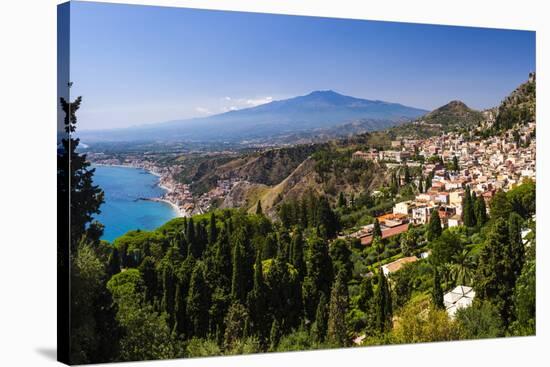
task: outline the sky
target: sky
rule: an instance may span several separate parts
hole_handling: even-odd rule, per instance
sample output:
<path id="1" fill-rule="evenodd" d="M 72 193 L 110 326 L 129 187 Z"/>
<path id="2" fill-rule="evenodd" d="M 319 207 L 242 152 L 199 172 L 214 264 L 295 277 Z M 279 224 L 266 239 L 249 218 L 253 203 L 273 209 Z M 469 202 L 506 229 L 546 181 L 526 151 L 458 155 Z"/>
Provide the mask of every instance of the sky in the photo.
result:
<path id="1" fill-rule="evenodd" d="M 327 89 L 355 97 L 393 102 L 431 110 L 458 98 L 476 110 L 493 107 L 528 77 L 528 73 L 535 70 L 535 32 L 311 17 L 82 2 L 71 2 L 70 78 L 73 84 L 70 95 L 83 97 L 79 118 L 80 130 L 119 128 L 172 120 L 206 116 Z"/>

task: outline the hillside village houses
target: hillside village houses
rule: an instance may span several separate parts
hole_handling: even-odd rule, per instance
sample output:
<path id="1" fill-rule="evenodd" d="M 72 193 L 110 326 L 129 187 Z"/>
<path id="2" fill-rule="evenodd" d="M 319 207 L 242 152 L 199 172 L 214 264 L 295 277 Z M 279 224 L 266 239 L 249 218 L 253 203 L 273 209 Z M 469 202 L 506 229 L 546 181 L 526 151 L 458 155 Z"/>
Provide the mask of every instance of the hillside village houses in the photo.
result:
<path id="1" fill-rule="evenodd" d="M 399 234 L 407 230 L 408 224 L 421 225 L 428 222 L 433 210 L 437 210 L 443 227 L 454 227 L 462 224 L 462 200 L 467 186 L 478 196 L 483 197 L 488 204 L 497 190 L 502 189 L 506 191 L 521 183 L 526 177 L 535 180 L 536 168 L 535 164 L 536 152 L 535 140 L 531 138 L 536 124 L 533 122 L 519 128 L 519 145 L 511 133 L 503 137 L 496 136 L 481 140 L 467 141 L 462 134 L 450 133 L 421 140 L 404 139 L 391 142 L 392 150 L 397 148 L 401 150 L 379 151 L 372 149 L 366 152 L 358 151 L 353 154 L 353 159 L 362 159 L 385 163 L 388 168 L 405 165 L 412 166 L 420 166 L 419 162 L 411 160 L 415 154 L 428 158 L 438 154 L 445 162 L 451 162 L 456 155 L 460 170 L 456 172 L 448 170 L 443 164 L 427 163 L 422 165 L 422 176 L 426 177 L 433 172 L 432 184 L 429 189 L 417 195 L 414 199 L 396 203 L 391 213 L 378 217 L 384 238 Z M 362 245 L 369 245 L 372 240 L 372 224 L 363 227 L 350 236 L 360 238 Z"/>

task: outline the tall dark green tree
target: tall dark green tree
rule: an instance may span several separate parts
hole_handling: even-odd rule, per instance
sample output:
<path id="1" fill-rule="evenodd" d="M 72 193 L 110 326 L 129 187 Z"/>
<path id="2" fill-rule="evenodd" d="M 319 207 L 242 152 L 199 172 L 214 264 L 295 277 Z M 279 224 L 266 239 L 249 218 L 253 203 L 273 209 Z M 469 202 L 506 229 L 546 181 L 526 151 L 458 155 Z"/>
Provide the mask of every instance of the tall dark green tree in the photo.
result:
<path id="1" fill-rule="evenodd" d="M 331 344 L 339 346 L 348 346 L 348 339 L 346 321 L 346 315 L 348 308 L 348 290 L 344 275 L 341 271 L 337 277 L 332 289 L 329 310 L 327 329 L 327 339 Z"/>
<path id="2" fill-rule="evenodd" d="M 378 277 L 378 285 L 376 289 L 375 297 L 376 313 L 376 325 L 378 332 L 383 333 L 391 329 L 392 325 L 392 317 L 393 313 L 391 295 L 387 279 L 386 278 L 383 273 L 382 269 L 380 267 Z"/>
<path id="3" fill-rule="evenodd" d="M 501 218 L 497 218 L 494 222 L 490 231 L 487 236 L 486 243 L 481 252 L 476 277 L 476 294 L 482 300 L 488 300 L 496 306 L 503 320 L 504 326 L 507 327 L 511 320 L 513 304 L 513 297 L 512 297 L 517 276 L 514 270 L 513 260 L 510 256 L 512 247 L 510 243 L 508 222 Z"/>
<path id="4" fill-rule="evenodd" d="M 294 267 L 298 272 L 299 279 L 303 279 L 306 274 L 306 265 L 304 259 L 304 242 L 301 227 L 296 228 L 296 229 L 292 239 L 291 250 L 291 262 Z"/>
<path id="5" fill-rule="evenodd" d="M 278 249 L 277 239 L 275 234 L 273 233 L 269 233 L 266 237 L 263 247 L 262 252 L 262 258 L 264 259 L 268 259 L 276 257 Z"/>
<path id="6" fill-rule="evenodd" d="M 81 139 L 72 136 L 76 130 L 77 118 L 76 113 L 79 109 L 83 97 L 79 97 L 73 102 L 68 102 L 62 97 L 60 101 L 62 109 L 65 114 L 64 120 L 66 137 L 61 140 L 62 148 L 58 150 L 57 161 L 57 176 L 58 196 L 60 200 L 68 200 L 70 195 L 70 231 L 62 231 L 61 235 L 70 235 L 71 252 L 76 252 L 78 244 L 83 235 L 92 241 L 98 241 L 102 233 L 102 226 L 97 222 L 92 222 L 94 215 L 101 213 L 100 208 L 104 201 L 104 193 L 102 189 L 93 183 L 95 169 L 91 168 L 86 155 L 76 152 Z M 69 243 L 69 238 L 59 238 L 59 242 Z"/>
<path id="7" fill-rule="evenodd" d="M 453 156 L 452 165 L 452 170 L 456 172 L 460 171 L 459 162 L 458 163 L 458 158 L 457 156 Z"/>
<path id="8" fill-rule="evenodd" d="M 111 276 L 120 272 L 120 256 L 117 248 L 113 246 L 113 249 L 109 257 L 109 263 L 108 261 L 107 271 L 109 275 L 110 276 Z"/>
<path id="9" fill-rule="evenodd" d="M 176 286 L 175 299 L 174 314 L 175 323 L 174 327 L 178 335 L 182 335 L 187 331 L 186 324 L 186 308 L 187 294 L 184 294 L 185 290 L 184 286 L 181 281 Z"/>
<path id="10" fill-rule="evenodd" d="M 423 193 L 424 192 L 423 183 L 423 177 L 421 176 L 418 180 L 418 189 L 419 193 Z"/>
<path id="11" fill-rule="evenodd" d="M 187 220 L 186 234 L 187 240 L 190 245 L 194 243 L 195 243 L 196 239 L 195 232 L 195 227 L 193 219 L 193 217 L 192 217 Z M 198 257 L 196 256 L 195 256 L 196 258 Z"/>
<path id="12" fill-rule="evenodd" d="M 480 228 L 488 221 L 488 218 L 486 206 L 484 198 L 480 195 L 476 200 L 474 206 L 474 210 L 476 221 L 477 226 Z"/>
<path id="13" fill-rule="evenodd" d="M 347 204 L 344 193 L 342 192 L 339 193 L 338 202 L 338 207 L 342 208 L 347 206 Z"/>
<path id="14" fill-rule="evenodd" d="M 208 313 L 210 306 L 210 298 L 208 286 L 205 280 L 205 272 L 206 270 L 202 261 L 196 262 L 196 264 L 191 277 L 186 308 L 190 331 L 194 337 L 205 337 L 207 333 L 208 329 L 209 314 Z"/>
<path id="15" fill-rule="evenodd" d="M 502 190 L 498 190 L 493 197 L 490 202 L 490 213 L 493 220 L 500 218 L 507 220 L 509 216 L 512 211 L 512 206 L 507 197 L 506 193 Z"/>
<path id="16" fill-rule="evenodd" d="M 163 269 L 162 276 L 162 281 L 163 293 L 161 305 L 162 310 L 168 314 L 168 323 L 169 327 L 173 327 L 175 321 L 174 317 L 175 295 L 176 288 L 174 271 L 171 264 L 167 264 Z"/>
<path id="17" fill-rule="evenodd" d="M 216 218 L 214 211 L 210 216 L 209 222 L 208 235 L 208 244 L 212 244 L 216 243 L 217 239 L 218 233 Z"/>
<path id="18" fill-rule="evenodd" d="M 318 213 L 317 215 L 318 221 L 317 225 L 322 226 L 326 229 L 327 235 L 330 239 L 331 238 L 335 237 L 339 229 L 339 225 L 338 218 L 336 214 L 332 209 L 326 197 L 322 196 L 319 200 L 318 207 Z"/>
<path id="19" fill-rule="evenodd" d="M 432 184 L 433 172 L 429 173 L 431 174 L 428 174 L 427 178 L 426 178 L 424 190 L 427 191 L 430 187 L 431 189 Z"/>
<path id="20" fill-rule="evenodd" d="M 476 221 L 473 202 L 471 192 L 469 187 L 466 187 L 465 194 L 463 201 L 463 207 L 462 218 L 465 226 L 472 227 L 476 225 Z"/>
<path id="21" fill-rule="evenodd" d="M 524 265 L 525 257 L 525 250 L 521 233 L 522 231 L 523 218 L 519 214 L 512 212 L 509 217 L 508 223 L 508 227 L 510 240 L 510 244 L 508 256 L 509 256 L 511 263 L 511 269 L 516 279 L 520 274 Z"/>
<path id="22" fill-rule="evenodd" d="M 378 219 L 376 218 L 374 222 L 373 233 L 373 238 L 376 238 L 381 239 L 382 237 L 382 233 L 380 225 Z"/>
<path id="23" fill-rule="evenodd" d="M 439 271 L 436 266 L 434 266 L 433 273 L 433 280 L 432 297 L 432 301 L 435 307 L 440 308 L 440 309 L 444 308 L 443 297 L 443 291 L 441 286 L 441 282 L 440 278 Z"/>
<path id="24" fill-rule="evenodd" d="M 262 341 L 266 338 L 269 325 L 268 320 L 268 305 L 266 285 L 264 281 L 262 261 L 260 252 L 258 252 L 254 267 L 254 277 L 252 290 L 249 292 L 247 304 L 250 311 L 251 327 L 253 333 L 259 337 Z"/>
<path id="25" fill-rule="evenodd" d="M 145 288 L 145 297 L 146 301 L 152 303 L 159 293 L 159 288 L 158 277 L 157 272 L 155 268 L 155 260 L 150 256 L 146 256 L 143 260 L 139 267 L 139 269 L 143 279 Z"/>
<path id="26" fill-rule="evenodd" d="M 439 215 L 439 208 L 435 207 L 432 211 L 428 225 L 427 233 L 427 237 L 429 241 L 433 241 L 441 236 L 442 230 L 441 223 Z"/>
<path id="27" fill-rule="evenodd" d="M 408 165 L 405 165 L 404 170 L 404 182 L 405 184 L 409 184 L 411 181 L 411 176 L 410 171 Z"/>
<path id="28" fill-rule="evenodd" d="M 228 232 L 227 225 L 224 221 L 224 225 L 221 230 L 217 240 L 217 245 L 215 257 L 215 269 L 218 279 L 217 284 L 228 293 L 230 292 L 231 282 L 231 276 L 233 268 L 232 265 L 232 259 L 231 246 Z"/>
<path id="29" fill-rule="evenodd" d="M 271 351 L 275 351 L 279 343 L 281 336 L 281 327 L 279 321 L 276 319 L 274 319 L 271 326 L 270 335 L 270 349 Z"/>
<path id="30" fill-rule="evenodd" d="M 309 319 L 314 319 L 316 309 L 321 293 L 329 294 L 330 292 L 333 276 L 333 266 L 329 254 L 327 242 L 318 236 L 313 235 L 308 239 L 309 255 L 306 262 L 307 266 L 307 275 L 304 279 L 303 288 L 304 303 L 306 314 Z"/>
<path id="31" fill-rule="evenodd" d="M 259 215 L 263 214 L 262 205 L 261 207 L 261 202 L 262 201 L 258 200 L 256 208 L 256 214 Z"/>
<path id="32" fill-rule="evenodd" d="M 240 230 L 234 234 L 233 246 L 232 269 L 232 278 L 231 295 L 233 300 L 244 304 L 246 300 L 248 279 L 247 278 L 248 273 L 247 266 L 245 240 L 246 242 L 244 231 Z"/>
<path id="33" fill-rule="evenodd" d="M 327 332 L 328 320 L 328 315 L 327 298 L 325 294 L 321 293 L 319 301 L 317 307 L 315 315 L 315 320 L 312 326 L 312 335 L 314 339 L 317 343 L 321 343 L 325 341 L 326 336 Z"/>
<path id="34" fill-rule="evenodd" d="M 331 243 L 329 248 L 329 252 L 333 266 L 335 275 L 341 273 L 346 283 L 351 279 L 352 275 L 352 271 L 353 265 L 351 261 L 351 251 L 346 241 L 342 239 L 337 239 Z"/>

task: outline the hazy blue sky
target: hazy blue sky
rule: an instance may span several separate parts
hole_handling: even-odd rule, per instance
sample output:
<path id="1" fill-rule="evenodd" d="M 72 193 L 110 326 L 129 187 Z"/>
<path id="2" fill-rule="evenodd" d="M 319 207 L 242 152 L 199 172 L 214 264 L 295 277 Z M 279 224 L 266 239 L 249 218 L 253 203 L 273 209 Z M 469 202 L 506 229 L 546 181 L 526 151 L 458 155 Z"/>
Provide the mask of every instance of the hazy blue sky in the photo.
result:
<path id="1" fill-rule="evenodd" d="M 72 94 L 84 96 L 79 118 L 80 129 L 112 128 L 200 116 L 253 106 L 263 102 L 306 94 L 314 90 L 327 89 L 362 98 L 383 100 L 431 110 L 454 99 L 460 99 L 470 106 L 479 109 L 496 105 L 535 69 L 535 36 L 533 32 L 304 17 L 183 9 L 177 8 L 73 2 L 71 10 L 71 79 L 74 83 Z"/>

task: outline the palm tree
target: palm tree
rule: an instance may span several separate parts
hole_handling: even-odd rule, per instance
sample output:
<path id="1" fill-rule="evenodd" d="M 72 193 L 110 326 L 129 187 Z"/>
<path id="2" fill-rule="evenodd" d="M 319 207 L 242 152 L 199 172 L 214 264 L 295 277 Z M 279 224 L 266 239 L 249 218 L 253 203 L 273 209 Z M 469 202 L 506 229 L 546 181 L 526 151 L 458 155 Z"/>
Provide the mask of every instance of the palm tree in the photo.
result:
<path id="1" fill-rule="evenodd" d="M 456 285 L 469 285 L 472 283 L 474 272 L 475 266 L 468 250 L 464 249 L 453 257 L 453 263 L 450 269 L 450 274 L 451 278 Z"/>

